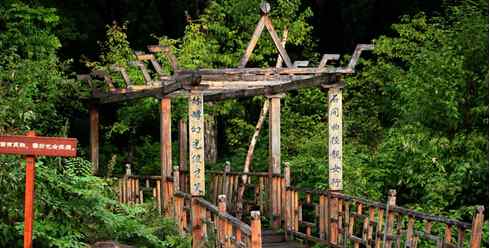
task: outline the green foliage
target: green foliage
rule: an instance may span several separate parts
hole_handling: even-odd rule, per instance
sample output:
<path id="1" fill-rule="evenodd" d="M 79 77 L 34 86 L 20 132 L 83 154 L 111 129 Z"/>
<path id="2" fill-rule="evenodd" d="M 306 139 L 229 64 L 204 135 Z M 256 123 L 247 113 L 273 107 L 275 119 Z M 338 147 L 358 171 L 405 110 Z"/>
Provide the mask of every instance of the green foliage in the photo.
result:
<path id="1" fill-rule="evenodd" d="M 79 95 L 83 95 L 83 91 L 79 90 L 78 83 L 73 80 L 67 79 L 63 69 L 69 64 L 59 61 L 56 55 L 56 51 L 60 46 L 60 41 L 51 33 L 59 19 L 54 9 L 40 8 L 31 8 L 23 4 L 13 4 L 0 9 L 0 27 L 2 31 L 0 35 L 0 133 L 24 132 L 29 129 L 35 129 L 42 133 L 55 132 L 55 127 L 59 127 L 67 124 L 68 120 L 62 113 L 68 114 L 81 107 L 80 103 L 75 101 Z"/>
<path id="2" fill-rule="evenodd" d="M 102 240 L 116 240 L 122 243 L 134 244 L 140 247 L 184 247 L 179 245 L 188 243 L 185 238 L 176 238 L 179 236 L 172 221 L 160 218 L 156 210 L 150 210 L 142 206 L 129 206 L 118 203 L 117 198 L 110 185 L 112 182 L 91 175 L 91 163 L 80 158 L 73 159 L 39 159 L 36 165 L 36 196 L 34 234 L 34 247 L 86 247 L 87 244 Z M 19 166 L 16 157 L 2 156 L 0 163 L 4 169 L 0 170 L 0 185 L 4 190 L 0 200 L 4 203 L 0 211 L 1 220 L 0 229 L 0 246 L 5 247 L 21 247 L 23 227 L 22 215 L 22 199 L 24 172 L 24 166 Z"/>

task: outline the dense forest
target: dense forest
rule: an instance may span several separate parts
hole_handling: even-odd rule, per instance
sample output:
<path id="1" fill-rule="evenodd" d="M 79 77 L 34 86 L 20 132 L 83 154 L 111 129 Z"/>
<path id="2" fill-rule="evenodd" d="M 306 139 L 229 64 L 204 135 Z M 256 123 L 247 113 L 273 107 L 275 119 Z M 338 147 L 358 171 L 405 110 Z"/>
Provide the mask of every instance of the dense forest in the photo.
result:
<path id="1" fill-rule="evenodd" d="M 124 173 L 124 163 L 131 163 L 134 174 L 155 175 L 160 174 L 159 102 L 153 98 L 138 99 L 130 102 L 104 105 L 101 110 L 101 163 L 98 175 L 92 175 L 88 151 L 89 135 L 88 102 L 84 100 L 91 93 L 88 84 L 75 76 L 96 69 L 107 69 L 114 64 L 126 66 L 131 78 L 137 83 L 144 80 L 137 69 L 128 66 L 136 51 L 145 51 L 148 44 L 170 45 L 182 69 L 236 67 L 259 18 L 259 0 L 104 1 L 40 1 L 2 0 L 0 4 L 0 134 L 22 134 L 31 129 L 42 135 L 76 137 L 80 142 L 78 158 L 38 158 L 36 166 L 36 217 L 34 239 L 34 247 L 82 247 L 97 240 L 112 239 L 147 247 L 188 247 L 191 240 L 178 234 L 171 220 L 156 218 L 157 212 L 149 206 L 128 206 L 117 202 L 110 176 Z M 470 222 L 476 205 L 488 206 L 488 126 L 488 75 L 488 3 L 482 0 L 378 1 L 371 0 L 329 1 L 273 0 L 270 15 L 279 33 L 287 26 L 289 33 L 286 48 L 293 60 L 307 60 L 317 65 L 323 53 L 341 53 L 341 64 L 346 64 L 357 43 L 373 43 L 375 50 L 362 59 L 355 74 L 345 78 L 344 101 L 344 191 L 349 194 L 383 201 L 389 189 L 397 189 L 398 205 Z M 281 119 L 282 160 L 291 164 L 294 185 L 326 190 L 328 179 L 326 94 L 318 88 L 289 92 L 282 100 Z M 246 99 L 233 99 L 206 105 L 207 125 L 216 129 L 217 157 L 210 158 L 205 167 L 222 170 L 225 161 L 230 161 L 234 170 L 241 170 L 264 98 L 255 97 Z M 24 167 L 17 156 L 0 155 L 0 247 L 22 247 Z M 252 56 L 248 66 L 263 67 L 275 65 L 277 53 L 270 38 L 263 35 Z M 254 171 L 268 171 L 268 134 L 265 128 L 259 136 L 252 167 Z M 178 140 L 178 121 L 186 116 L 186 99 L 172 100 L 172 140 Z M 484 245 L 488 245 L 488 220 L 485 225 Z M 166 71 L 171 70 L 168 61 L 159 57 Z M 174 164 L 178 163 L 178 152 L 173 152 Z M 172 150 L 178 151 L 177 141 Z"/>

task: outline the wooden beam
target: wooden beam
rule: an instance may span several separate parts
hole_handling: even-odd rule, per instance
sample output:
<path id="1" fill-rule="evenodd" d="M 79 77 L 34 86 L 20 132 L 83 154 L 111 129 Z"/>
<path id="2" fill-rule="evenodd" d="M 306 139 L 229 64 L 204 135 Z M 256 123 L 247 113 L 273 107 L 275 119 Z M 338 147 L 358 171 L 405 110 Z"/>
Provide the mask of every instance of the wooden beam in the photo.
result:
<path id="1" fill-rule="evenodd" d="M 153 53 L 160 52 L 162 52 L 165 56 L 169 62 L 175 73 L 179 68 L 177 59 L 173 53 L 171 48 L 167 46 L 157 45 L 149 45 L 151 46 L 147 46 L 148 50 Z"/>
<path id="2" fill-rule="evenodd" d="M 239 90 L 211 95 L 204 96 L 206 101 L 213 101 L 222 100 L 230 98 L 250 97 L 260 95 L 270 95 L 275 94 L 282 93 L 303 88 L 313 87 L 317 87 L 321 85 L 328 84 L 334 84 L 336 76 L 332 75 L 322 75 L 324 76 L 313 77 L 302 80 L 298 80 L 278 85 L 271 86 L 267 86 L 262 88 L 250 89 Z"/>
<path id="3" fill-rule="evenodd" d="M 144 85 L 132 86 L 127 88 L 119 89 L 113 89 L 108 92 L 104 92 L 96 91 L 93 92 L 92 98 L 98 98 L 100 103 L 107 103 L 123 101 L 131 100 L 149 96 L 162 97 L 166 96 L 180 90 L 184 89 L 184 86 L 189 85 L 196 85 L 200 81 L 200 77 L 193 74 L 188 75 L 175 77 L 171 80 L 166 81 L 161 83 L 163 85 Z"/>
<path id="4" fill-rule="evenodd" d="M 285 27 L 283 32 L 282 37 L 281 43 L 282 47 L 285 47 L 286 41 L 287 43 L 288 33 L 288 29 L 289 28 Z M 276 68 L 278 68 L 282 67 L 283 62 L 282 58 L 280 54 L 278 54 L 276 61 Z"/>
<path id="5" fill-rule="evenodd" d="M 219 76 L 220 75 L 227 75 L 229 76 L 239 74 L 254 74 L 261 75 L 284 74 L 286 75 L 291 74 L 330 74 L 351 74 L 352 70 L 346 68 L 340 67 L 334 67 L 336 68 L 328 67 L 321 68 L 315 67 L 286 68 L 279 68 L 271 67 L 269 68 L 231 68 L 209 69 L 187 70 L 179 70 L 176 74 L 186 75 L 191 73 L 195 73 L 204 77 L 207 75 Z"/>
<path id="6" fill-rule="evenodd" d="M 251 39 L 248 44 L 244 54 L 241 59 L 238 68 L 244 68 L 246 65 L 249 59 L 250 55 L 251 55 L 262 32 L 265 24 L 265 20 L 266 16 L 262 16 L 257 24 Z"/>
<path id="7" fill-rule="evenodd" d="M 355 49 L 355 50 L 347 67 L 347 69 L 353 72 L 356 65 L 360 56 L 363 51 L 373 50 L 374 49 L 374 45 L 368 44 L 358 44 Z"/>
<path id="8" fill-rule="evenodd" d="M 278 36 L 273 26 L 271 21 L 268 16 L 265 16 L 265 25 L 270 34 L 273 41 L 277 49 L 288 68 L 292 68 L 294 66 L 293 65 L 284 47 L 282 46 L 281 41 Z"/>
<path id="9" fill-rule="evenodd" d="M 92 165 L 92 174 L 96 175 L 98 173 L 99 163 L 99 113 L 97 107 L 97 105 L 93 104 L 91 104 L 90 109 L 90 153 Z"/>

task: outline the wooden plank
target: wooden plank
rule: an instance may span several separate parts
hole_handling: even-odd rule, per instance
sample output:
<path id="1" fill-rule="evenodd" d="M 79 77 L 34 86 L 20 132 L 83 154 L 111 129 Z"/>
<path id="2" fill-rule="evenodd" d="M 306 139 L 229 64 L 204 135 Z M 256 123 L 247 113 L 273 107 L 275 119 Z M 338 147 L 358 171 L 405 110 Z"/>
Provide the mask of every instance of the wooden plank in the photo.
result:
<path id="1" fill-rule="evenodd" d="M 373 225 L 375 222 L 375 208 L 371 206 L 370 208 L 369 206 L 369 218 L 366 241 L 367 241 L 367 245 L 366 246 L 367 248 L 371 248 L 372 247 L 373 233 Z"/>
<path id="2" fill-rule="evenodd" d="M 409 216 L 408 219 L 407 230 L 406 239 L 406 243 L 405 247 L 409 247 L 410 248 L 413 246 L 414 234 L 414 229 L 415 219 L 411 216 Z"/>
<path id="3" fill-rule="evenodd" d="M 452 240 L 451 233 L 452 235 L 451 230 L 451 225 L 447 224 L 446 223 L 445 231 L 444 240 L 444 244 L 446 245 L 450 245 Z"/>
<path id="4" fill-rule="evenodd" d="M 381 248 L 381 247 L 383 240 L 383 236 L 381 235 L 383 231 L 384 225 L 384 210 L 381 208 L 377 208 L 378 219 L 377 224 L 376 234 L 375 243 L 375 247 L 377 248 Z"/>
<path id="5" fill-rule="evenodd" d="M 241 59 L 238 68 L 244 68 L 246 65 L 250 57 L 263 30 L 265 23 L 265 16 L 262 16 L 257 24 L 253 34 L 252 35 L 251 39 L 248 44 L 244 54 Z"/>
<path id="6" fill-rule="evenodd" d="M 332 197 L 329 201 L 330 220 L 329 235 L 329 242 L 332 244 L 337 245 L 338 243 L 338 229 L 339 231 L 338 224 L 338 198 Z"/>
<path id="7" fill-rule="evenodd" d="M 201 93 L 191 92 L 188 101 L 189 108 L 188 112 L 189 118 L 189 149 L 190 181 L 190 193 L 194 196 L 205 196 L 205 178 L 204 155 L 204 127 L 203 96 Z"/>

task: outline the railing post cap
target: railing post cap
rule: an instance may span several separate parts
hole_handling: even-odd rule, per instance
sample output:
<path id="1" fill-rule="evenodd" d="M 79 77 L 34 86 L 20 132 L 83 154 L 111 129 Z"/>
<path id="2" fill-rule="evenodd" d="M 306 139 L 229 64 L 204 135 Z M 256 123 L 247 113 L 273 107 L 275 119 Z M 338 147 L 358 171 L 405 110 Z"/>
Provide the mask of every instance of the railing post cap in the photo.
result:
<path id="1" fill-rule="evenodd" d="M 477 207 L 477 209 L 478 213 L 482 214 L 483 213 L 485 209 L 483 205 L 481 205 Z"/>
<path id="2" fill-rule="evenodd" d="M 391 196 L 396 196 L 396 190 L 392 189 L 390 189 L 388 195 Z"/>
<path id="3" fill-rule="evenodd" d="M 259 218 L 260 216 L 260 211 L 251 211 L 250 213 L 252 218 Z"/>
<path id="4" fill-rule="evenodd" d="M 179 166 L 175 165 L 174 167 L 173 165 L 173 169 L 177 171 L 178 169 L 179 171 Z"/>

